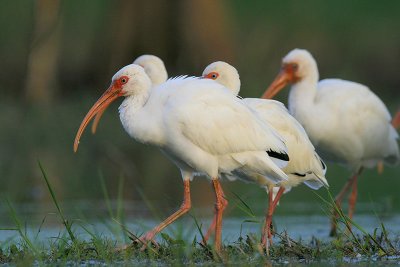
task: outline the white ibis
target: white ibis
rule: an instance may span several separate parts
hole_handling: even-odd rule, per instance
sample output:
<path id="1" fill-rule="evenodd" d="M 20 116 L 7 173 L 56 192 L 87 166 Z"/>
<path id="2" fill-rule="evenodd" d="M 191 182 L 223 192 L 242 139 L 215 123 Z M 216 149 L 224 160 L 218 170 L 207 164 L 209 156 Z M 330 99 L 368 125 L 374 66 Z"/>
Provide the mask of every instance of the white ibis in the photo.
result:
<path id="1" fill-rule="evenodd" d="M 281 183 L 279 190 L 274 184 L 269 182 L 260 184 L 269 192 L 269 205 L 266 217 L 266 221 L 262 235 L 262 244 L 266 247 L 266 234 L 271 245 L 272 237 L 270 227 L 273 213 L 278 202 L 283 193 L 290 191 L 292 187 L 299 185 L 300 183 L 304 183 L 313 189 L 318 189 L 323 186 L 329 186 L 325 176 L 326 170 L 326 166 L 316 152 L 304 129 L 297 120 L 290 115 L 288 111 L 282 103 L 274 100 L 261 99 L 255 98 L 246 98 L 242 100 L 249 106 L 256 111 L 263 121 L 268 122 L 284 139 L 288 150 L 289 162 L 282 170 L 287 174 L 289 179 Z M 236 68 L 225 62 L 218 61 L 213 63 L 206 67 L 203 73 L 203 77 L 215 80 L 231 90 L 234 95 L 238 94 L 240 90 L 240 79 Z M 212 232 L 208 231 L 206 237 Z"/>
<path id="2" fill-rule="evenodd" d="M 146 55 L 148 54 L 137 57 L 132 64 L 136 64 L 142 66 L 149 77 L 151 81 L 153 86 L 159 85 L 164 82 L 168 79 L 168 74 L 163 61 L 158 57 L 154 55 Z M 105 106 L 102 111 L 97 113 L 93 121 L 91 130 L 93 134 L 95 134 L 98 124 L 103 114 L 108 106 Z"/>
<path id="3" fill-rule="evenodd" d="M 357 178 L 365 167 L 374 167 L 380 161 L 390 164 L 396 164 L 399 160 L 399 148 L 397 143 L 398 135 L 391 123 L 391 117 L 384 103 L 367 87 L 359 83 L 338 79 L 326 79 L 319 81 L 319 75 L 316 61 L 308 51 L 299 49 L 294 49 L 285 56 L 282 61 L 282 70 L 264 94 L 262 98 L 271 98 L 289 83 L 292 84 L 289 96 L 288 104 L 290 113 L 302 124 L 318 152 L 326 160 L 345 164 L 352 169 L 353 175 L 347 182 L 336 198 L 336 203 L 339 207 L 345 195 L 350 188 L 353 188 L 349 199 L 349 217 L 352 218 L 354 211 L 357 194 Z M 330 235 L 336 235 L 336 221 L 334 217 Z"/>
<path id="4" fill-rule="evenodd" d="M 155 235 L 189 210 L 191 206 L 189 183 L 195 173 L 202 173 L 211 178 L 214 187 L 216 199 L 215 209 L 216 213 L 215 248 L 218 252 L 221 247 L 222 213 L 226 203 L 223 197 L 223 192 L 218 179 L 220 175 L 229 175 L 236 170 L 249 171 L 260 175 L 258 179 L 271 180 L 278 183 L 287 179 L 286 174 L 274 163 L 269 154 L 287 163 L 287 148 L 280 136 L 265 123 L 239 99 L 232 95 L 229 90 L 212 80 L 189 77 L 181 77 L 170 79 L 158 86 L 152 88 L 151 81 L 141 66 L 131 64 L 118 71 L 113 77 L 110 86 L 89 111 L 83 120 L 78 130 L 74 144 L 74 151 L 77 151 L 80 138 L 86 126 L 95 115 L 116 99 L 120 97 L 126 97 L 119 108 L 120 117 L 123 127 L 130 136 L 142 143 L 153 145 L 161 149 L 180 169 L 184 185 L 184 199 L 181 207 L 163 222 L 147 233 L 140 239 L 144 242 L 152 241 Z"/>

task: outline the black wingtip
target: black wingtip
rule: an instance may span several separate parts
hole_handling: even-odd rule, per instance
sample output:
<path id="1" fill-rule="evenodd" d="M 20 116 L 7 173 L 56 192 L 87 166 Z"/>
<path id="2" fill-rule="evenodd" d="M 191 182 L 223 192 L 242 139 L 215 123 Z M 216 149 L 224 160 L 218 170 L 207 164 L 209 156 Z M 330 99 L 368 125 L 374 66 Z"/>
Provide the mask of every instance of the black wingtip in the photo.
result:
<path id="1" fill-rule="evenodd" d="M 272 150 L 268 150 L 270 151 L 266 151 L 270 157 L 276 158 L 284 161 L 289 161 L 289 157 L 288 154 L 274 151 Z"/>
<path id="2" fill-rule="evenodd" d="M 316 159 L 320 161 L 321 165 L 323 170 L 326 170 L 327 167 L 323 160 L 315 153 L 315 155 Z"/>
<path id="3" fill-rule="evenodd" d="M 320 159 L 320 160 L 323 170 L 326 170 L 326 166 L 324 162 Z"/>

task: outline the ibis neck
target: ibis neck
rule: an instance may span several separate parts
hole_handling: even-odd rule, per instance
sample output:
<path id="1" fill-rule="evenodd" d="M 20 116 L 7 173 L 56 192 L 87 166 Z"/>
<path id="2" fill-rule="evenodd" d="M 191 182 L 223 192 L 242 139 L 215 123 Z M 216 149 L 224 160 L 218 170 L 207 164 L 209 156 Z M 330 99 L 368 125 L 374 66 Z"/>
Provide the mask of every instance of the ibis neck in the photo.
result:
<path id="1" fill-rule="evenodd" d="M 146 92 L 146 94 L 131 96 L 127 96 L 119 108 L 120 119 L 125 130 L 131 137 L 142 143 L 158 145 L 161 141 L 159 140 L 161 139 L 160 134 L 156 113 L 158 113 L 148 103 L 150 99 L 150 92 Z"/>
<path id="2" fill-rule="evenodd" d="M 302 77 L 299 81 L 292 85 L 289 94 L 289 100 L 288 107 L 289 105 L 289 110 L 296 109 L 300 106 L 306 107 L 304 108 L 310 107 L 309 105 L 313 103 L 316 97 L 317 93 L 317 86 L 319 77 L 317 68 L 313 68 L 313 69 L 309 71 L 308 75 Z"/>
<path id="3" fill-rule="evenodd" d="M 138 127 L 137 124 L 141 122 L 141 116 L 144 107 L 148 99 L 149 95 L 147 94 L 142 94 L 133 96 L 127 96 L 122 103 L 119 108 L 120 118 L 122 124 L 126 132 L 132 137 L 136 139 L 136 136 L 143 127 Z"/>
<path id="4" fill-rule="evenodd" d="M 288 107 L 291 114 L 302 124 L 307 120 L 307 116 L 313 113 L 313 107 L 315 103 L 317 92 L 318 73 L 315 77 L 308 77 L 294 84 L 291 89 L 289 94 Z"/>
<path id="5" fill-rule="evenodd" d="M 134 95 L 126 96 L 124 100 L 120 106 L 119 109 L 120 114 L 130 113 L 132 115 L 136 114 L 139 111 L 143 108 L 147 101 L 149 97 L 149 92 L 143 92 L 143 93 L 136 95 Z"/>

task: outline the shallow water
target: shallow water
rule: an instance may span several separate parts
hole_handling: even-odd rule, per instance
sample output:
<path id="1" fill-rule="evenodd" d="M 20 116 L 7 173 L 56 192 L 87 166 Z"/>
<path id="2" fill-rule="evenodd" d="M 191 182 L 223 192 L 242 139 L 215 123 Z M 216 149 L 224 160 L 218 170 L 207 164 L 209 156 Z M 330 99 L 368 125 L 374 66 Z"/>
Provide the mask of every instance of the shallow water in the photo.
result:
<path id="1" fill-rule="evenodd" d="M 277 232 L 281 232 L 286 231 L 290 237 L 296 240 L 301 239 L 305 241 L 309 241 L 314 237 L 321 240 L 331 240 L 328 235 L 330 228 L 330 220 L 325 216 L 316 215 L 304 216 L 292 216 L 287 215 L 283 216 L 274 216 L 274 222 Z M 224 219 L 223 226 L 223 238 L 225 242 L 232 242 L 237 240 L 240 236 L 244 236 L 248 234 L 254 234 L 258 235 L 261 231 L 262 223 L 246 222 L 241 218 L 228 218 L 230 217 Z M 395 236 L 400 236 L 400 215 L 387 216 L 387 217 L 380 219 L 374 216 L 368 215 L 357 215 L 354 219 L 363 229 L 369 233 L 373 233 L 375 228 L 380 228 L 380 223 L 383 222 L 390 235 Z M 186 220 L 186 222 L 181 222 L 175 227 L 179 231 L 181 227 L 183 231 L 182 235 L 189 240 L 192 240 L 197 234 L 197 240 L 200 235 L 193 222 Z M 209 219 L 201 220 L 199 221 L 203 222 L 203 232 L 205 232 L 208 226 L 211 221 Z M 154 221 L 146 220 L 146 225 L 147 229 L 156 224 Z M 168 230 L 167 233 L 172 234 L 176 234 L 176 231 Z M 361 233 L 356 228 L 354 233 Z M 257 220 L 262 221 L 261 217 Z"/>
<path id="2" fill-rule="evenodd" d="M 330 223 L 328 216 L 318 215 L 309 215 L 305 216 L 297 215 L 278 215 L 274 217 L 274 222 L 277 232 L 281 232 L 286 231 L 290 237 L 296 240 L 310 241 L 314 237 L 320 240 L 325 241 L 331 240 L 328 235 Z M 106 220 L 88 220 L 90 221 L 77 220 L 74 222 L 73 229 L 78 238 L 90 240 L 91 235 L 84 230 L 82 225 L 97 236 L 105 237 L 122 242 L 123 242 L 122 231 L 118 223 L 113 220 L 108 219 Z M 252 218 L 250 222 L 240 217 L 225 217 L 223 223 L 223 238 L 224 242 L 234 242 L 241 236 L 245 236 L 249 234 L 259 235 L 261 231 L 263 217 Z M 400 214 L 390 215 L 380 218 L 374 215 L 361 214 L 354 217 L 354 221 L 363 228 L 366 232 L 371 233 L 383 223 L 390 236 L 395 237 L 400 236 Z M 190 242 L 195 238 L 200 241 L 201 236 L 193 218 L 189 215 L 177 221 L 172 225 L 166 228 L 163 232 L 168 234 L 175 238 L 180 238 L 186 241 Z M 62 224 L 53 222 L 49 223 L 31 225 L 26 221 L 26 231 L 30 237 L 42 243 L 61 236 L 66 232 Z M 129 217 L 122 222 L 130 231 L 136 235 L 140 235 L 155 226 L 160 220 Z M 18 232 L 11 230 L 0 230 L 0 241 L 4 247 L 5 242 L 18 238 Z M 209 224 L 211 223 L 211 218 L 195 218 L 202 227 L 202 232 L 205 233 Z M 356 233 L 360 231 L 355 228 Z M 159 241 L 161 237 L 157 237 Z"/>

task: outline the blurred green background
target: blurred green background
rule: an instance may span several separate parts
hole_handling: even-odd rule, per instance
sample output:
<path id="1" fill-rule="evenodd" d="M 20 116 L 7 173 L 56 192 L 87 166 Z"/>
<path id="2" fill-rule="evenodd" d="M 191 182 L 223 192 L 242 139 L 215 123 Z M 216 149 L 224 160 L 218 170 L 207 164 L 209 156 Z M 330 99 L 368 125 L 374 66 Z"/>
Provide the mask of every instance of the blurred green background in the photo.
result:
<path id="1" fill-rule="evenodd" d="M 102 173 L 111 199 L 117 198 L 119 178 L 124 177 L 123 198 L 128 201 L 142 200 L 144 195 L 158 209 L 177 207 L 182 197 L 182 183 L 178 169 L 156 149 L 134 142 L 122 129 L 117 112 L 118 102 L 108 109 L 100 124 L 97 135 L 92 136 L 88 128 L 83 137 L 77 154 L 72 151 L 73 140 L 80 123 L 87 111 L 107 87 L 113 74 L 142 54 L 155 54 L 164 60 L 170 76 L 185 74 L 200 75 L 205 66 L 216 60 L 224 60 L 236 66 L 241 74 L 242 86 L 241 95 L 245 97 L 259 97 L 278 72 L 281 58 L 294 47 L 309 49 L 317 60 L 321 78 L 339 78 L 357 81 L 369 86 L 387 105 L 392 114 L 399 108 L 400 82 L 399 68 L 400 50 L 400 1 L 273 1 L 157 0 L 151 1 L 117 0 L 66 1 L 46 0 L 26 1 L 4 0 L 0 4 L 0 145 L 0 195 L 22 203 L 47 203 L 51 202 L 37 163 L 38 159 L 43 164 L 60 199 L 66 203 L 84 202 L 97 203 L 105 199 L 98 179 Z M 383 175 L 378 175 L 375 169 L 366 171 L 359 181 L 359 199 L 380 211 L 396 211 L 400 209 L 400 197 L 398 193 L 400 172 L 398 168 L 385 168 Z M 236 192 L 252 205 L 264 208 L 268 202 L 265 192 L 256 186 L 224 182 L 227 193 Z M 319 200 L 306 186 L 301 186 L 285 197 L 278 212 L 302 212 L 299 203 L 313 203 Z M 193 206 L 212 208 L 213 197 L 209 182 L 203 178 L 197 178 L 193 183 Z M 345 168 L 329 164 L 328 175 L 332 193 L 336 193 L 350 174 Z M 288 89 L 277 98 L 286 103 Z"/>

